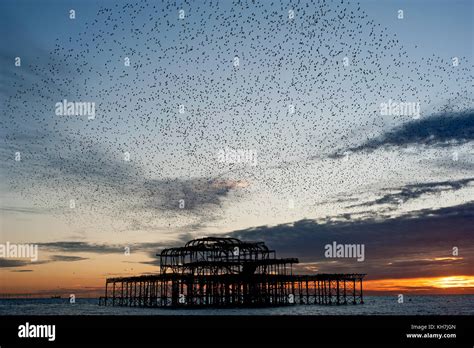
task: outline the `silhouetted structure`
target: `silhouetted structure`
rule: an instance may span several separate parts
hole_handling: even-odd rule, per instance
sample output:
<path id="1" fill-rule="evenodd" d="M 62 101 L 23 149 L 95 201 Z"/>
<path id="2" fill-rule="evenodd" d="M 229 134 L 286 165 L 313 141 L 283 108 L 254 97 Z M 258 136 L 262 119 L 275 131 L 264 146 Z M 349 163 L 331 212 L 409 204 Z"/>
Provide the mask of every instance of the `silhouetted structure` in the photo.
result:
<path id="1" fill-rule="evenodd" d="M 297 258 L 276 258 L 275 251 L 270 249 L 262 242 L 246 242 L 233 238 L 219 238 L 209 237 L 190 241 L 184 247 L 165 249 L 160 255 L 160 274 L 106 279 L 105 296 L 100 298 L 100 305 L 151 307 L 217 307 L 240 306 L 271 306 L 299 304 L 351 304 L 363 303 L 362 282 L 364 274 L 336 274 L 292 275 L 292 265 L 299 262 Z"/>

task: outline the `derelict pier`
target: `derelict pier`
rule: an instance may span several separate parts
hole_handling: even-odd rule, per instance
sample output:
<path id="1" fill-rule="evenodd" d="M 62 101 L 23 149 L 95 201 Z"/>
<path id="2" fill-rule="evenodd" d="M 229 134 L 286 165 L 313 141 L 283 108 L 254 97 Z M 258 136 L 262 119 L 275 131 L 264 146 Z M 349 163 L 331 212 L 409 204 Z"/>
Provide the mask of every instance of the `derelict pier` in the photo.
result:
<path id="1" fill-rule="evenodd" d="M 104 297 L 100 297 L 99 304 L 107 306 L 196 308 L 203 307 L 249 307 L 306 304 L 333 305 L 354 304 L 363 304 L 363 279 L 366 274 L 331 274 L 293 275 L 292 265 L 299 262 L 297 258 L 276 258 L 275 251 L 270 249 L 262 242 L 246 242 L 233 238 L 219 238 L 209 237 L 190 241 L 184 247 L 165 249 L 160 255 L 160 273 L 155 275 L 144 275 L 131 277 L 111 278 L 106 280 Z"/>

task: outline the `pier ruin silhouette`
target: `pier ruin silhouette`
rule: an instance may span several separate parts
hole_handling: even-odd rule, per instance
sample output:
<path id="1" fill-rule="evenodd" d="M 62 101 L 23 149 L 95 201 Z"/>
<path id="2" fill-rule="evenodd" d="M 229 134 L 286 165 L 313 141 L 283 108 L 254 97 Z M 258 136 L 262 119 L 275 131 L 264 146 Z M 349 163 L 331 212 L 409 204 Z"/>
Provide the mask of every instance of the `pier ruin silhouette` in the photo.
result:
<path id="1" fill-rule="evenodd" d="M 182 308 L 219 307 L 243 307 L 276 306 L 302 304 L 337 305 L 363 303 L 363 279 L 366 274 L 325 274 L 303 275 L 293 274 L 293 265 L 299 262 L 297 258 L 277 258 L 274 250 L 270 250 L 263 242 L 247 242 L 232 238 L 207 237 L 190 241 L 183 247 L 165 249 L 158 255 L 160 259 L 160 273 L 155 275 L 146 275 L 106 279 L 105 296 L 99 299 L 99 305 L 111 306 Z"/>

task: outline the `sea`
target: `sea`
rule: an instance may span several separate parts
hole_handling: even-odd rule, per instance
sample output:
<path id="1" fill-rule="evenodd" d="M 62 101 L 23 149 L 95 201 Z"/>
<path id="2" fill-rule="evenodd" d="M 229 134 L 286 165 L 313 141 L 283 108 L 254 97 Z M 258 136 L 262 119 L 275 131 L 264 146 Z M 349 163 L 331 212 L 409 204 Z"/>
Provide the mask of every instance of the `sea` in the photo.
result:
<path id="1" fill-rule="evenodd" d="M 265 308 L 185 309 L 143 308 L 125 307 L 106 307 L 98 305 L 98 299 L 90 298 L 76 298 L 75 303 L 70 303 L 68 298 L 50 299 L 0 299 L 0 315 L 116 315 L 120 316 L 129 315 L 261 315 L 389 315 L 474 315 L 474 295 L 454 295 L 432 296 L 422 295 L 424 296 L 404 296 L 404 303 L 398 303 L 398 296 L 364 296 L 364 304 L 354 305 L 350 304 L 344 305 L 308 305 L 300 304 L 289 306 Z"/>

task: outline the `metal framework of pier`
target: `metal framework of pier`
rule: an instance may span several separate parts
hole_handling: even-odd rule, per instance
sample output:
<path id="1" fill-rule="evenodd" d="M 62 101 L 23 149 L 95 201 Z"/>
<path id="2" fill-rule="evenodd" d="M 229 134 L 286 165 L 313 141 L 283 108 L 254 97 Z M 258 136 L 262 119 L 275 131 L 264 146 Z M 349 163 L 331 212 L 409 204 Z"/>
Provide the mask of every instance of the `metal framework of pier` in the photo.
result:
<path id="1" fill-rule="evenodd" d="M 105 296 L 100 298 L 99 304 L 103 305 L 141 307 L 234 307 L 273 306 L 303 304 L 338 305 L 363 303 L 363 278 L 366 274 L 332 274 L 292 275 L 292 265 L 299 262 L 297 258 L 276 258 L 275 251 L 270 249 L 262 242 L 246 242 L 233 238 L 219 238 L 209 237 L 190 241 L 184 247 L 165 249 L 160 255 L 160 274 L 106 279 Z"/>

